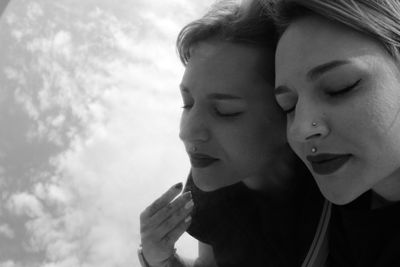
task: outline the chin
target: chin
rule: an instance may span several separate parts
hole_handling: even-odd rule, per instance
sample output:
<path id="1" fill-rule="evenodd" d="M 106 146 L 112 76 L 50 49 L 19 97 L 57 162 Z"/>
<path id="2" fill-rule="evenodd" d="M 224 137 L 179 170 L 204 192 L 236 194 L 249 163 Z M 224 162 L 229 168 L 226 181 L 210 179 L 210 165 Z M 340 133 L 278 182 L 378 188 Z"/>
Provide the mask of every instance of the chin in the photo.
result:
<path id="1" fill-rule="evenodd" d="M 192 171 L 192 175 L 194 184 L 201 190 L 207 192 L 209 192 L 214 191 L 227 186 L 231 185 L 235 183 L 233 180 L 232 183 L 227 182 L 223 179 L 220 178 L 222 177 L 216 177 L 209 175 L 201 175 L 197 174 L 193 169 Z"/>
<path id="2" fill-rule="evenodd" d="M 361 195 L 359 193 L 357 196 L 357 194 L 350 192 L 341 192 L 338 190 L 339 191 L 325 190 L 320 188 L 322 193 L 326 199 L 327 199 L 334 204 L 339 205 L 344 205 L 348 204 L 353 201 L 358 197 Z"/>
<path id="3" fill-rule="evenodd" d="M 218 186 L 213 183 L 208 182 L 210 181 L 205 181 L 205 179 L 202 179 L 198 177 L 199 176 L 193 174 L 193 181 L 196 186 L 197 187 L 201 190 L 205 192 L 209 192 L 214 191 L 220 188 L 222 187 L 220 186 Z"/>

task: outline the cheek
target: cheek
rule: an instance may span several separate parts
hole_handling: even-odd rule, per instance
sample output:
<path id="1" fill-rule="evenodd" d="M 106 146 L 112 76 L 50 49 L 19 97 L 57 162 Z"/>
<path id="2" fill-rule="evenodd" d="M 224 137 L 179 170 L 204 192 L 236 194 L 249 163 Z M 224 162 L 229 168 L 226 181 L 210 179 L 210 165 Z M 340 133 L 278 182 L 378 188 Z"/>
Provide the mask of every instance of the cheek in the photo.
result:
<path id="1" fill-rule="evenodd" d="M 287 142 L 286 133 L 286 121 L 284 116 L 280 113 L 274 110 L 265 110 L 262 118 L 258 120 L 253 122 L 249 127 L 251 130 L 251 134 L 250 138 L 254 146 L 258 146 L 267 152 L 272 152 L 278 148 L 282 147 Z"/>
<path id="2" fill-rule="evenodd" d="M 362 158 L 369 158 L 370 164 L 381 159 L 387 155 L 394 156 L 395 151 L 400 151 L 400 122 L 399 118 L 400 100 L 400 90 L 393 90 L 389 88 L 381 87 L 379 88 L 374 88 L 364 95 L 359 97 L 345 108 L 343 106 L 331 117 L 335 119 L 334 130 L 336 135 L 356 153 Z"/>
<path id="3" fill-rule="evenodd" d="M 181 130 L 184 126 L 186 122 L 186 117 L 187 117 L 184 112 L 182 112 L 180 117 L 179 126 Z"/>
<path id="4" fill-rule="evenodd" d="M 303 149 L 302 151 L 302 146 L 297 142 L 293 141 L 292 139 L 288 139 L 288 143 L 290 147 L 299 158 L 306 164 L 308 163 L 308 162 L 305 157 L 305 155 L 308 153 L 304 153 Z"/>
<path id="5" fill-rule="evenodd" d="M 382 105 L 377 106 L 374 113 L 370 114 L 371 120 L 370 118 L 371 123 L 367 129 L 371 134 L 369 136 L 369 140 L 371 144 L 371 149 L 370 153 L 377 158 L 375 160 L 380 160 L 384 159 L 389 162 L 393 161 L 395 158 L 397 160 L 400 156 L 400 125 L 399 114 L 400 102 L 394 103 L 390 100 L 384 99 L 386 100 L 381 102 Z"/>
<path id="6" fill-rule="evenodd" d="M 248 127 L 244 127 L 240 128 L 235 127 L 225 131 L 219 135 L 220 142 L 223 146 L 226 153 L 231 159 L 235 159 L 243 157 L 252 152 L 253 152 L 260 138 L 255 137 L 253 132 Z"/>
<path id="7" fill-rule="evenodd" d="M 183 142 L 183 140 L 185 137 L 188 125 L 188 118 L 187 114 L 184 113 L 186 112 L 182 112 L 181 115 L 179 125 L 179 137 Z"/>
<path id="8" fill-rule="evenodd" d="M 287 120 L 286 129 L 286 135 L 288 143 L 291 148 L 297 155 L 297 156 L 301 157 L 300 148 L 301 147 L 300 143 L 295 141 L 294 136 L 294 134 L 290 131 L 291 127 L 291 123 L 292 123 L 290 119 Z"/>
<path id="9" fill-rule="evenodd" d="M 271 137 L 272 128 L 263 126 L 261 122 L 258 124 L 251 124 L 247 123 L 224 131 L 224 133 L 219 133 L 220 141 L 223 145 L 225 152 L 230 159 L 230 160 L 235 161 L 239 164 L 251 161 L 255 162 L 269 154 L 270 154 L 279 143 L 285 143 L 280 141 L 272 136 Z"/>
<path id="10" fill-rule="evenodd" d="M 378 131 L 386 132 L 390 132 L 392 127 L 398 125 L 398 115 L 400 108 L 400 84 L 394 79 L 389 76 L 381 75 L 380 79 L 376 79 L 374 83 L 371 85 L 370 94 L 365 96 L 364 105 L 365 113 L 369 116 L 367 117 L 371 124 L 378 129 Z"/>
<path id="11" fill-rule="evenodd" d="M 278 105 L 274 102 L 272 103 L 268 103 L 262 113 L 262 119 L 259 120 L 255 127 L 260 128 L 256 130 L 260 134 L 259 138 L 267 142 L 274 144 L 280 145 L 283 143 L 287 144 L 286 127 L 286 116 Z"/>
<path id="12" fill-rule="evenodd" d="M 381 95 L 376 95 L 363 103 L 363 108 L 360 108 L 360 112 L 354 116 L 358 116 L 360 122 L 359 122 L 362 132 L 358 133 L 363 133 L 371 138 L 373 142 L 383 142 L 388 141 L 393 134 L 397 136 L 399 132 L 399 124 L 400 98 L 400 94 L 379 94 Z"/>

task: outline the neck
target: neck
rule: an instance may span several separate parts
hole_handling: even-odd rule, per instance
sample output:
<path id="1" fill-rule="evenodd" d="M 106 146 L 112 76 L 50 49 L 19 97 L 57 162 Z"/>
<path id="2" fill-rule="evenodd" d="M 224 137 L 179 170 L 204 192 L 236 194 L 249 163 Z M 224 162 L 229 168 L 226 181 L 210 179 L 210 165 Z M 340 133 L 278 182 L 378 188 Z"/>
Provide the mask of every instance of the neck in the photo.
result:
<path id="1" fill-rule="evenodd" d="M 380 197 L 388 204 L 395 202 L 400 201 L 400 169 L 398 169 L 392 174 L 384 179 L 372 188 L 374 193 L 378 195 Z"/>
<path id="2" fill-rule="evenodd" d="M 247 187 L 253 190 L 274 195 L 275 194 L 279 194 L 283 191 L 288 191 L 293 187 L 294 183 L 291 181 L 295 174 L 296 157 L 292 151 L 292 150 L 285 146 L 279 153 L 275 154 L 273 160 L 268 164 L 267 171 L 267 175 L 248 178 L 242 181 Z"/>
<path id="3" fill-rule="evenodd" d="M 393 203 L 393 202 L 387 200 L 373 191 L 372 193 L 371 204 L 371 209 L 378 209 L 389 205 Z"/>

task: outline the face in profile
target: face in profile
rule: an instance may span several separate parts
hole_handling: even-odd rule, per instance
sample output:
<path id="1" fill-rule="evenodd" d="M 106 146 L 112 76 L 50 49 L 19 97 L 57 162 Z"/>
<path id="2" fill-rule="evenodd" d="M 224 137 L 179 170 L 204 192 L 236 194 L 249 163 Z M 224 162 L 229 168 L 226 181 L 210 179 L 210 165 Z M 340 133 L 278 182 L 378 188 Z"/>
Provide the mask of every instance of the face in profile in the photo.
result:
<path id="1" fill-rule="evenodd" d="M 244 45 L 217 41 L 206 41 L 198 44 L 193 50 L 181 83 L 181 91 L 183 102 L 183 109 L 180 127 L 180 137 L 184 144 L 190 158 L 194 182 L 201 190 L 210 191 L 247 179 L 257 177 L 266 177 L 271 168 L 270 163 L 277 151 L 283 147 L 286 141 L 284 116 L 275 101 L 273 94 L 273 82 L 272 67 L 268 76 L 265 66 L 270 66 L 274 64 L 261 64 L 265 57 L 260 49 Z M 274 60 L 272 55 L 269 60 Z"/>
<path id="2" fill-rule="evenodd" d="M 311 171 L 325 197 L 337 204 L 348 203 L 370 189 L 391 201 L 400 196 L 400 185 L 398 180 L 400 161 L 400 80 L 399 65 L 377 41 L 348 27 L 317 17 L 310 16 L 293 22 L 285 32 L 279 42 L 276 57 L 276 97 L 279 104 L 287 114 L 287 132 L 290 145 Z"/>

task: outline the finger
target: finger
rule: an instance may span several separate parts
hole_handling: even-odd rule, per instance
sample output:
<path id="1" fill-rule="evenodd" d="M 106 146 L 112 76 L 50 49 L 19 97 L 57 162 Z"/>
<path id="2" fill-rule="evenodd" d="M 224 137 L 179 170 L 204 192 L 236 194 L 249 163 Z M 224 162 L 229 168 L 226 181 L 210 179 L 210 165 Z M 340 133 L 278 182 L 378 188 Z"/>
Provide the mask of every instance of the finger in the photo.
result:
<path id="1" fill-rule="evenodd" d="M 183 220 L 174 228 L 161 239 L 167 244 L 175 244 L 177 241 L 187 229 L 190 225 L 192 218 L 190 215 Z"/>
<path id="2" fill-rule="evenodd" d="M 180 209 L 184 209 L 185 205 L 191 201 L 192 200 L 192 196 L 190 191 L 186 192 L 173 201 L 168 204 L 149 219 L 149 225 L 156 227 L 162 223 L 167 219 L 173 214 L 177 212 L 179 212 Z"/>
<path id="3" fill-rule="evenodd" d="M 164 221 L 157 227 L 154 228 L 155 233 L 156 232 L 162 237 L 172 230 L 173 229 L 183 220 L 192 212 L 193 208 L 194 205 L 193 200 L 190 200 L 183 208 L 178 210 L 169 217 Z"/>
<path id="4" fill-rule="evenodd" d="M 176 220 L 180 221 L 185 215 L 185 210 L 192 208 L 194 204 L 192 198 L 190 191 L 184 193 L 173 201 L 168 204 L 151 217 L 146 220 L 145 219 L 145 223 L 141 224 L 141 233 L 150 232 L 154 233 L 158 233 L 159 231 L 163 231 L 164 228 L 169 227 L 167 230 L 172 227 L 175 227 L 175 225 L 170 225 L 167 222 L 164 226 L 165 221 L 175 214 L 177 216 Z"/>
<path id="5" fill-rule="evenodd" d="M 188 218 L 189 216 L 191 221 L 191 217 L 190 214 L 192 210 L 194 205 L 192 200 L 185 205 L 183 209 L 174 214 L 165 221 L 158 227 L 146 227 L 146 229 L 142 229 L 141 234 L 142 244 L 146 243 L 150 241 L 154 243 L 158 243 L 165 240 L 163 239 L 168 233 L 172 231 L 182 223 L 182 221 L 189 220 Z"/>
<path id="6" fill-rule="evenodd" d="M 165 206 L 175 198 L 181 191 L 183 186 L 182 183 L 178 183 L 166 191 L 162 196 L 157 199 L 149 206 L 143 212 L 141 217 L 146 218 L 148 218 L 152 216 L 159 210 Z"/>

